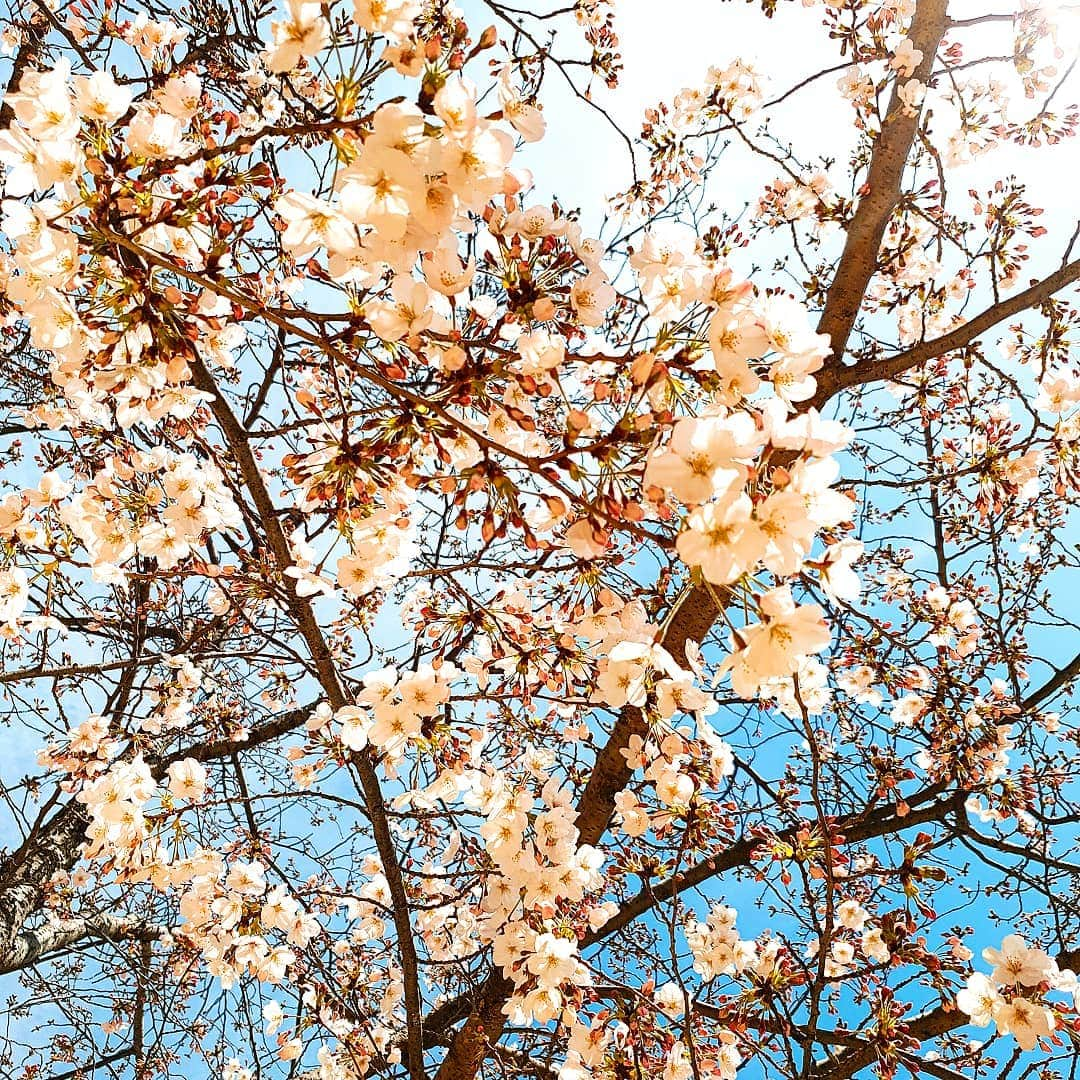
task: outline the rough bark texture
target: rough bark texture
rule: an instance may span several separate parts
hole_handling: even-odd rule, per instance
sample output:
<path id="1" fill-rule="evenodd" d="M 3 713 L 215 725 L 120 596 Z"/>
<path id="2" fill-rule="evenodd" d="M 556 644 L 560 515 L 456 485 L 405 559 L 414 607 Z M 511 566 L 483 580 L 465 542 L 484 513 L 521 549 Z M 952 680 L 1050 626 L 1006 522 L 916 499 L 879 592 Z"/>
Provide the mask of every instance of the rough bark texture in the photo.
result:
<path id="1" fill-rule="evenodd" d="M 12 943 L 29 916 L 40 907 L 45 886 L 58 871 L 69 869 L 75 864 L 89 818 L 80 804 L 72 803 L 59 810 L 35 832 L 16 850 L 0 862 L 0 959 L 0 966 L 10 961 Z"/>
<path id="2" fill-rule="evenodd" d="M 51 923 L 37 929 L 17 934 L 9 950 L 0 962 L 0 974 L 6 974 L 30 966 L 51 953 L 65 949 L 81 941 L 92 939 L 117 942 L 124 941 L 154 942 L 169 933 L 168 927 L 106 915 L 68 920 Z"/>

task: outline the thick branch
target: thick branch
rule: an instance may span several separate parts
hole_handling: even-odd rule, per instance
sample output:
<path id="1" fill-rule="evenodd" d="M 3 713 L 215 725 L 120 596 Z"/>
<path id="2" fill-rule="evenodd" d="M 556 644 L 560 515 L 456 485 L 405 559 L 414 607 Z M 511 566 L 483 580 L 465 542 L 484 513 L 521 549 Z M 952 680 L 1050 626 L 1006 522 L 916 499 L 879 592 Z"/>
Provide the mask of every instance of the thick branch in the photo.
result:
<path id="1" fill-rule="evenodd" d="M 970 345 L 983 334 L 1007 319 L 1039 305 L 1070 284 L 1080 279 L 1080 260 L 1073 260 L 1025 290 L 994 305 L 951 332 L 935 339 L 921 343 L 894 356 L 869 365 L 861 365 L 849 368 L 831 368 L 820 374 L 815 402 L 819 407 L 840 390 L 852 386 L 895 378 L 919 365 Z"/>
<path id="2" fill-rule="evenodd" d="M 879 135 L 874 145 L 865 185 L 866 190 L 848 227 L 844 249 L 818 325 L 818 332 L 829 336 L 833 351 L 831 366 L 839 366 L 870 281 L 876 271 L 881 243 L 890 218 L 900 200 L 902 179 L 919 122 L 919 115 L 909 116 L 899 96 L 900 81 L 898 79 Z M 915 47 L 923 52 L 923 60 L 911 77 L 928 82 L 939 44 L 946 28 L 947 0 L 920 0 L 909 35 Z"/>
<path id="3" fill-rule="evenodd" d="M 727 847 L 722 853 L 661 882 L 657 882 L 620 904 L 619 912 L 583 940 L 582 947 L 593 945 L 628 925 L 655 905 L 731 869 L 749 865 L 754 854 L 766 842 L 758 838 L 739 840 Z M 858 812 L 836 819 L 833 825 L 834 833 L 844 836 L 846 843 L 860 842 L 897 833 L 906 828 L 943 820 L 950 810 L 956 810 L 962 805 L 964 794 L 959 792 L 916 809 L 917 799 L 910 800 L 911 811 L 903 816 L 898 815 L 895 805 L 886 804 L 873 813 Z M 801 822 L 775 834 L 781 844 L 793 844 L 807 823 Z"/>
<path id="4" fill-rule="evenodd" d="M 30 914 L 39 906 L 45 886 L 58 871 L 70 869 L 77 861 L 79 849 L 89 819 L 83 806 L 72 802 L 57 812 L 38 830 L 31 834 L 19 849 L 0 862 L 0 957 L 8 957 L 16 935 Z"/>
<path id="5" fill-rule="evenodd" d="M 878 1057 L 879 1043 L 869 1040 L 856 1047 L 848 1048 L 832 1058 L 817 1064 L 811 1074 L 814 1080 L 846 1080 L 874 1063 Z M 904 1026 L 907 1034 L 921 1042 L 946 1033 L 969 1023 L 969 1017 L 950 1003 L 936 1008 L 914 1018 Z"/>
<path id="6" fill-rule="evenodd" d="M 213 396 L 211 408 L 260 515 L 266 539 L 287 592 L 289 610 L 307 646 L 320 683 L 332 708 L 337 709 L 351 703 L 341 684 L 336 665 L 310 602 L 296 592 L 296 581 L 283 574 L 293 563 L 287 538 L 244 429 L 232 411 L 213 377 L 199 358 L 191 358 L 195 385 Z M 412 1080 L 424 1080 L 422 1033 L 422 1006 L 419 989 L 417 957 L 409 913 L 409 905 L 378 779 L 373 765 L 366 751 L 351 756 L 357 768 L 376 845 L 391 895 L 398 950 L 401 959 L 408 1030 L 408 1063 Z"/>
<path id="7" fill-rule="evenodd" d="M 879 135 L 874 145 L 865 185 L 866 190 L 848 227 L 844 249 L 818 325 L 818 332 L 830 336 L 833 356 L 826 370 L 842 366 L 843 355 L 870 282 L 876 271 L 881 244 L 889 221 L 901 198 L 901 186 L 911 147 L 920 123 L 919 115 L 908 115 L 898 93 L 902 80 L 898 79 Z M 924 57 L 912 77 L 925 83 L 929 80 L 938 48 L 947 26 L 947 0 L 919 0 L 909 36 L 915 48 L 922 51 Z"/>
<path id="8" fill-rule="evenodd" d="M 32 965 L 51 954 L 58 952 L 84 940 L 95 940 L 116 942 L 128 940 L 150 942 L 159 940 L 170 932 L 168 927 L 147 923 L 141 920 L 125 919 L 107 915 L 99 915 L 91 917 L 59 921 L 30 931 L 23 931 L 16 935 L 8 952 L 0 957 L 0 975 L 10 973 Z"/>
<path id="9" fill-rule="evenodd" d="M 622 753 L 633 735 L 646 736 L 648 724 L 642 711 L 629 705 L 621 711 L 611 735 L 599 754 L 578 806 L 577 825 L 581 843 L 595 845 L 604 834 L 613 812 L 615 796 L 629 783 L 631 772 Z M 465 1080 L 474 1076 L 489 1046 L 500 1037 L 506 1018 L 501 1009 L 512 992 L 513 983 L 495 970 L 483 985 L 465 1024 L 458 1033 L 437 1075 L 437 1080 Z M 714 590 L 704 585 L 694 585 L 685 591 L 669 617 L 663 637 L 664 646 L 680 664 L 686 664 L 686 641 L 700 642 L 709 631 L 718 613 Z M 457 1003 L 451 1003 L 434 1022 L 453 1022 L 460 1018 Z"/>
<path id="10" fill-rule="evenodd" d="M 849 225 L 846 244 L 817 331 L 830 335 L 834 364 L 838 366 L 876 266 L 879 249 L 889 218 L 899 201 L 901 182 L 918 125 L 918 117 L 907 117 L 895 89 L 881 133 L 874 148 L 867 179 L 868 190 Z M 617 793 L 625 787 L 631 775 L 622 753 L 633 734 L 644 735 L 648 725 L 638 709 L 624 708 L 609 739 L 599 755 L 580 803 L 577 823 L 581 843 L 596 844 L 608 826 Z M 440 1067 L 436 1080 L 473 1080 L 487 1049 L 501 1035 L 505 1020 L 501 1010 L 511 988 L 500 974 L 493 972 L 481 990 L 478 1000 Z M 666 626 L 663 644 L 676 659 L 684 663 L 686 640 L 702 641 L 720 612 L 712 589 L 697 584 L 685 591 Z M 925 56 L 914 76 L 927 82 L 946 24 L 947 0 L 920 0 L 909 36 Z"/>
<path id="11" fill-rule="evenodd" d="M 149 764 L 155 778 L 160 779 L 172 763 L 190 758 L 202 763 L 255 748 L 301 727 L 314 711 L 317 703 L 312 703 L 277 715 L 250 730 L 244 740 L 238 740 L 230 737 L 197 743 L 172 752 Z"/>
<path id="12" fill-rule="evenodd" d="M 949 1002 L 926 1012 L 903 1024 L 905 1034 L 921 1043 L 970 1024 L 969 1016 L 957 1008 L 954 1003 Z M 819 1063 L 812 1074 L 814 1080 L 846 1080 L 874 1063 L 878 1056 L 878 1044 L 870 1041 L 859 1047 L 847 1049 L 827 1061 Z M 1060 968 L 1074 968 L 1080 960 L 1080 949 L 1059 951 L 1056 960 Z"/>
<path id="13" fill-rule="evenodd" d="M 1022 705 L 1026 711 L 1037 707 L 1046 700 L 1053 697 L 1056 693 L 1080 675 L 1080 653 L 1077 653 L 1069 663 L 1060 669 L 1055 669 L 1053 676 L 1023 699 Z"/>

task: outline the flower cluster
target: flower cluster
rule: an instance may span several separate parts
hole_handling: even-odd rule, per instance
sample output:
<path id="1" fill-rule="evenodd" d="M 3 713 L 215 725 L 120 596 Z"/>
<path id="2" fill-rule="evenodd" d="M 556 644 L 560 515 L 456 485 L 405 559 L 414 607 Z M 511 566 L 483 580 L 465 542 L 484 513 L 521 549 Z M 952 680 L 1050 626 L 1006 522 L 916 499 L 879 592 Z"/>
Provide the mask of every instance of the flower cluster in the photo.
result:
<path id="1" fill-rule="evenodd" d="M 196 192 L 193 172 L 145 181 L 134 188 L 127 170 L 152 170 L 155 162 L 181 157 L 194 147 L 185 137 L 201 101 L 201 82 L 191 73 L 173 76 L 146 99 L 133 106 L 131 91 L 102 71 L 74 78 L 65 60 L 49 71 L 24 73 L 18 92 L 9 97 L 15 119 L 0 135 L 0 158 L 7 170 L 2 229 L 14 244 L 0 267 L 3 290 L 29 324 L 32 344 L 53 356 L 52 377 L 67 399 L 67 407 L 41 405 L 30 417 L 34 422 L 60 427 L 68 418 L 107 423 L 112 415 L 122 428 L 166 418 L 187 419 L 210 395 L 193 387 L 190 362 L 195 355 L 225 362 L 243 338 L 243 331 L 224 316 L 232 311 L 226 300 L 206 286 L 188 296 L 173 286 L 162 303 L 146 278 L 137 288 L 117 287 L 124 278 L 123 265 L 90 249 L 76 227 L 88 223 L 71 209 L 111 198 L 127 199 L 131 211 L 121 229 L 139 233 L 139 243 L 201 269 L 206 263 L 212 234 L 189 214 L 176 214 L 177 201 Z M 96 178 L 97 190 L 85 199 L 79 187 Z M 49 195 L 31 205 L 17 200 L 21 195 Z M 103 157 L 117 164 L 115 177 L 108 175 Z M 177 334 L 174 313 L 182 316 L 186 330 Z"/>
<path id="2" fill-rule="evenodd" d="M 515 985 L 516 993 L 505 1009 L 516 1022 L 546 1022 L 560 1015 L 578 988 L 592 981 L 579 957 L 577 939 L 555 931 L 564 907 L 580 903 L 602 880 L 598 871 L 603 856 L 595 847 L 580 843 L 570 793 L 551 780 L 541 790 L 543 808 L 533 814 L 534 798 L 526 790 L 509 791 L 501 777 L 487 772 L 473 772 L 465 802 L 478 807 L 488 820 L 479 830 L 497 873 L 488 883 L 482 901 L 486 924 L 481 935 L 493 942 L 493 958 Z M 594 907 L 589 918 L 598 926 L 614 913 L 614 905 Z"/>
<path id="3" fill-rule="evenodd" d="M 156 871 L 161 887 L 183 888 L 178 907 L 184 921 L 182 929 L 185 938 L 200 951 L 208 973 L 217 977 L 225 989 L 246 971 L 268 983 L 280 983 L 297 956 L 296 949 L 302 949 L 322 931 L 318 918 L 305 910 L 285 885 L 268 886 L 265 867 L 258 861 L 232 863 L 229 867 L 219 852 L 201 849 Z M 272 937 L 275 931 L 285 939 L 275 944 Z"/>
<path id="4" fill-rule="evenodd" d="M 694 958 L 694 969 L 708 981 L 722 975 L 738 975 L 754 965 L 757 959 L 757 945 L 755 941 L 740 939 L 735 929 L 737 914 L 736 909 L 717 903 L 711 909 L 704 924 L 692 917 L 687 920 L 684 929 L 689 946 Z"/>
<path id="5" fill-rule="evenodd" d="M 391 762 L 401 759 L 409 745 L 421 737 L 424 723 L 438 713 L 449 698 L 451 683 L 457 671 L 452 665 L 444 664 L 437 670 L 426 664 L 400 677 L 396 669 L 388 668 L 365 675 L 357 699 L 358 703 L 338 710 L 333 718 L 339 723 L 338 738 L 343 745 L 352 750 L 361 750 L 370 743 L 384 753 Z"/>
<path id="6" fill-rule="evenodd" d="M 135 857 L 150 832 L 143 810 L 145 806 L 157 793 L 157 784 L 141 755 L 130 761 L 117 761 L 100 777 L 84 785 L 77 796 L 86 806 L 91 819 L 86 831 L 89 838 L 87 857 L 105 853 L 113 857 Z"/>
<path id="7" fill-rule="evenodd" d="M 824 962 L 824 973 L 827 978 L 839 978 L 851 971 L 855 963 L 857 953 L 860 949 L 866 961 L 874 963 L 888 963 L 891 951 L 881 926 L 867 925 L 871 920 L 870 914 L 857 899 L 848 899 L 837 904 L 835 910 L 835 923 Z M 821 938 L 815 938 L 808 944 L 806 952 L 808 958 L 815 958 L 820 954 L 822 946 Z"/>
<path id="8" fill-rule="evenodd" d="M 1033 1050 L 1041 1039 L 1049 1037 L 1056 1025 L 1055 1012 L 1042 1003 L 1042 993 L 1048 988 L 1067 985 L 1055 962 L 1042 950 L 1029 947 L 1021 936 L 1013 934 L 1004 939 L 1000 950 L 991 948 L 983 949 L 983 959 L 994 968 L 990 974 L 975 972 L 968 977 L 966 988 L 958 992 L 956 1006 L 970 1017 L 973 1024 L 982 1027 L 994 1024 L 999 1032 L 1012 1035 L 1023 1050 Z"/>
<path id="9" fill-rule="evenodd" d="M 147 453 L 133 453 L 126 458 L 114 456 L 60 509 L 59 518 L 87 550 L 97 580 L 124 580 L 123 566 L 137 554 L 154 559 L 161 570 L 171 570 L 186 558 L 209 531 L 237 530 L 242 518 L 218 467 L 189 453 L 177 453 L 161 446 Z"/>
<path id="10" fill-rule="evenodd" d="M 811 408 L 791 418 L 787 410 L 815 394 L 815 376 L 828 352 L 828 339 L 809 330 L 805 308 L 780 295 L 757 301 L 747 286 L 733 283 L 729 272 L 706 268 L 689 239 L 674 230 L 650 234 L 631 259 L 654 317 L 677 321 L 697 304 L 709 311 L 710 356 L 721 383 L 717 402 L 697 416 L 676 420 L 666 443 L 659 445 L 647 460 L 643 480 L 646 492 L 659 504 L 671 496 L 690 508 L 675 546 L 681 559 L 714 585 L 731 586 L 766 569 L 779 583 L 757 599 L 763 620 L 738 632 L 730 665 L 736 692 L 752 697 L 770 680 L 791 678 L 806 662 L 807 656 L 826 647 L 829 637 L 817 606 L 796 604 L 784 581 L 805 571 L 819 531 L 834 529 L 854 516 L 852 500 L 832 488 L 840 468 L 832 455 L 845 446 L 851 434 L 841 424 L 823 419 Z M 857 542 L 847 541 L 830 545 L 818 567 L 824 588 L 834 597 L 850 599 L 858 594 L 858 582 L 850 567 L 863 551 Z M 755 407 L 748 399 L 765 386 L 775 395 Z M 774 464 L 777 455 L 785 455 L 785 467 Z"/>
<path id="11" fill-rule="evenodd" d="M 142 698 L 149 708 L 146 716 L 140 719 L 137 729 L 149 735 L 157 735 L 164 731 L 184 730 L 189 726 L 197 694 L 204 682 L 203 672 L 189 657 L 165 655 L 160 660 L 168 675 L 152 674 L 144 684 Z M 46 768 L 60 770 L 75 778 L 93 778 L 116 762 L 122 746 L 121 731 L 106 715 L 94 714 L 68 729 L 64 743 L 51 743 L 37 754 L 38 764 Z M 182 770 L 187 785 L 198 787 L 200 791 L 205 782 L 205 769 L 192 759 Z M 170 777 L 183 763 L 170 766 Z"/>
<path id="12" fill-rule="evenodd" d="M 707 1077 L 711 1080 L 735 1080 L 742 1058 L 737 1046 L 738 1037 L 734 1032 L 725 1030 L 717 1034 L 717 1046 L 714 1051 L 700 1054 L 696 1060 L 685 1041 L 677 1040 L 667 1054 L 662 1075 L 664 1080 L 689 1080 L 694 1076 Z"/>
<path id="13" fill-rule="evenodd" d="M 476 103 L 477 87 L 462 76 L 447 80 L 433 98 L 435 128 L 417 106 L 388 104 L 377 109 L 368 135 L 355 149 L 355 159 L 337 174 L 333 203 L 296 190 L 277 198 L 275 209 L 284 222 L 283 245 L 298 259 L 321 249 L 327 251 L 329 272 L 337 279 L 369 288 L 389 275 L 386 297 L 365 304 L 367 322 L 384 341 L 396 342 L 430 329 L 441 316 L 434 305 L 435 296 L 453 296 L 468 286 L 473 271 L 458 259 L 453 227 L 466 212 L 481 212 L 487 202 L 505 190 L 515 141 L 503 126 L 480 117 Z M 420 252 L 431 252 L 422 281 L 409 274 Z"/>

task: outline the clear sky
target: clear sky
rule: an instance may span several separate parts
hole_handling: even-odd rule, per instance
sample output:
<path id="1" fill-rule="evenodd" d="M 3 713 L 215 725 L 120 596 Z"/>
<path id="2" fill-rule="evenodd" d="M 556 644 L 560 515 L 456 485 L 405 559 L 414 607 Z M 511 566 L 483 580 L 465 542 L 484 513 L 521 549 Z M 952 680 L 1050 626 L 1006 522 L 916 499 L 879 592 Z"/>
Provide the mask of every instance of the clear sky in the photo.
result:
<path id="1" fill-rule="evenodd" d="M 616 5 L 616 26 L 625 68 L 619 87 L 612 92 L 596 80 L 591 95 L 632 138 L 637 138 L 645 109 L 689 86 L 701 85 L 710 65 L 725 66 L 738 56 L 768 75 L 766 99 L 777 97 L 809 76 L 843 61 L 836 44 L 824 36 L 821 7 L 781 0 L 775 19 L 766 19 L 757 3 L 729 0 L 621 0 Z M 542 96 L 549 122 L 545 140 L 524 150 L 518 159 L 533 167 L 540 192 L 558 195 L 568 207 L 580 206 L 586 221 L 599 220 L 606 197 L 627 186 L 630 175 L 627 148 L 604 117 L 571 95 L 561 74 L 551 71 Z M 955 190 L 984 186 L 987 178 L 1022 171 L 1033 202 L 1063 220 L 1075 210 L 1076 146 L 1068 144 L 1035 150 L 1004 146 L 970 165 L 950 171 Z M 836 180 L 845 174 L 845 150 L 852 142 L 848 108 L 836 91 L 837 75 L 828 75 L 772 111 L 779 132 L 792 140 L 801 157 L 816 155 L 837 158 Z M 955 33 L 970 54 L 1010 55 L 1012 50 L 1010 23 L 993 23 Z M 714 181 L 711 192 L 720 204 L 734 210 L 759 194 L 758 178 L 741 173 Z M 956 19 L 1020 10 L 1015 0 L 952 0 L 949 14 Z M 1080 4 L 1062 10 L 1059 43 L 1064 51 L 1063 71 L 1080 43 Z M 492 15 L 481 0 L 465 0 L 462 5 L 472 26 L 481 27 Z M 1076 70 L 1056 100 L 1062 108 L 1080 101 L 1080 72 Z M 581 38 L 570 29 L 558 38 L 555 50 L 581 54 Z M 1021 112 L 1025 103 L 1017 76 L 1004 79 Z"/>

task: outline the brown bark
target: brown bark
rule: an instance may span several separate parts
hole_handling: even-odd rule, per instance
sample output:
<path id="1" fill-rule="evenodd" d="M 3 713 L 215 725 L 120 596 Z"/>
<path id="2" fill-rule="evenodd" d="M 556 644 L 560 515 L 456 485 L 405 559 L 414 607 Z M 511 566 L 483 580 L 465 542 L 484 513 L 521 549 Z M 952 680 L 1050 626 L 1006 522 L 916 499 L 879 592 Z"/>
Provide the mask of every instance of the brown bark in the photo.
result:
<path id="1" fill-rule="evenodd" d="M 829 336 L 833 354 L 825 370 L 842 367 L 845 350 L 870 282 L 876 272 L 881 243 L 890 219 L 900 200 L 904 174 L 920 120 L 919 115 L 908 116 L 898 95 L 899 86 L 906 80 L 897 79 L 879 136 L 874 145 L 862 196 L 855 214 L 848 227 L 844 248 L 818 326 L 818 332 Z M 947 27 L 947 0 L 920 0 L 908 35 L 914 46 L 923 52 L 922 60 L 912 77 L 925 83 L 929 81 L 940 43 Z"/>
<path id="2" fill-rule="evenodd" d="M 1073 260 L 1025 290 L 995 304 L 953 331 L 872 364 L 853 368 L 828 368 L 818 380 L 818 389 L 813 403 L 820 408 L 839 391 L 850 386 L 893 379 L 920 365 L 971 345 L 990 329 L 1010 318 L 1044 303 L 1062 289 L 1080 279 L 1080 260 Z"/>

